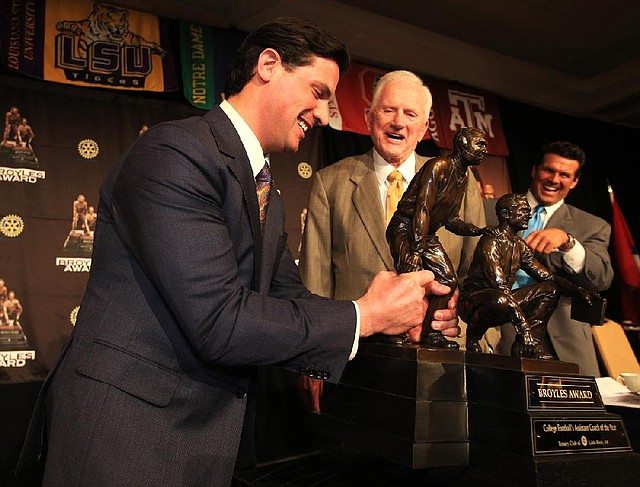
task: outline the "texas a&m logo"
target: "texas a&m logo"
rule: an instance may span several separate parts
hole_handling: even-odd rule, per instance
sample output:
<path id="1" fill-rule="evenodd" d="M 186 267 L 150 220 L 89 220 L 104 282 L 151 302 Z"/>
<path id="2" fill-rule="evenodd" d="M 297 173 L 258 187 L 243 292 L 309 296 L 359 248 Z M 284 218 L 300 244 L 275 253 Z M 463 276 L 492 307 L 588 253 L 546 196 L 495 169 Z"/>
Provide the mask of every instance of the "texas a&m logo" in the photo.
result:
<path id="1" fill-rule="evenodd" d="M 478 95 L 452 90 L 448 90 L 448 96 L 451 112 L 451 116 L 449 126 L 449 130 L 455 132 L 462 127 L 474 127 L 483 131 L 492 139 L 495 137 L 492 123 L 493 121 L 493 115 L 486 112 L 485 100 L 484 96 Z"/>

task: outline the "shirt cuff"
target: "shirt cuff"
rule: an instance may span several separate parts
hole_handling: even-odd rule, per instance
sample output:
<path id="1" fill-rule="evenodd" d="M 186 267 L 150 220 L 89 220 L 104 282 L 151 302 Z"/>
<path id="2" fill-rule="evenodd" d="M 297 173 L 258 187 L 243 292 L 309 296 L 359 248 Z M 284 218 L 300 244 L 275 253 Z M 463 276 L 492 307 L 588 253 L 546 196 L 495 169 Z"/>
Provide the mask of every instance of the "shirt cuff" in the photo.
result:
<path id="1" fill-rule="evenodd" d="M 352 346 L 352 350 L 348 360 L 352 360 L 355 356 L 357 354 L 359 341 L 360 325 L 360 314 L 359 307 L 356 302 L 357 301 L 352 301 L 355 307 L 356 315 L 356 323 L 355 336 L 354 341 Z"/>
<path id="2" fill-rule="evenodd" d="M 584 247 L 580 242 L 576 241 L 576 243 L 574 247 L 568 251 L 563 253 L 563 260 L 567 268 L 572 272 L 576 274 L 582 272 L 584 268 L 585 264 L 586 256 L 586 251 Z"/>

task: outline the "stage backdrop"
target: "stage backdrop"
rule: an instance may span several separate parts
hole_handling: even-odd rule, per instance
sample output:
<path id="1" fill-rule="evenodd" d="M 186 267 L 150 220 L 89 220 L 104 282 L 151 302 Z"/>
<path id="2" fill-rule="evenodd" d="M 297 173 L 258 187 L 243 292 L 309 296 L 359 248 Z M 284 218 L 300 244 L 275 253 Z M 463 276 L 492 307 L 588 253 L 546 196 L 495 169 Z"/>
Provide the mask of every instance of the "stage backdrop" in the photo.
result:
<path id="1" fill-rule="evenodd" d="M 119 92 L 82 88 L 8 76 L 0 76 L 0 108 L 3 114 L 17 111 L 35 135 L 31 141 L 25 134 L 19 139 L 12 133 L 7 134 L 0 148 L 0 276 L 7 293 L 13 292 L 22 309 L 20 316 L 2 320 L 0 327 L 0 383 L 42 380 L 73 327 L 74 319 L 84 291 L 91 263 L 92 237 L 92 208 L 97 209 L 99 188 L 108 169 L 143 130 L 143 126 L 203 112 L 184 103 L 175 103 L 128 95 Z M 18 333 L 17 321 L 23 333 Z"/>

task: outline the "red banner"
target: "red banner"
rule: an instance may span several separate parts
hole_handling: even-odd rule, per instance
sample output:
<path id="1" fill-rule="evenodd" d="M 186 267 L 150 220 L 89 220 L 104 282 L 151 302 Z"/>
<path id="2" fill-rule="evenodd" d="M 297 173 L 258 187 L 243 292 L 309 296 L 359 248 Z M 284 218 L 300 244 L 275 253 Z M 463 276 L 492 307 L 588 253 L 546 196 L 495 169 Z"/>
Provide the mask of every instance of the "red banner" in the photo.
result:
<path id="1" fill-rule="evenodd" d="M 441 148 L 451 148 L 455 134 L 461 127 L 474 127 L 482 130 L 486 134 L 489 154 L 506 157 L 509 153 L 503 130 L 498 104 L 496 97 L 471 88 L 456 86 L 442 82 L 430 82 L 429 86 L 433 96 L 434 102 L 431 124 L 436 130 L 431 136 Z"/>
<path id="2" fill-rule="evenodd" d="M 330 103 L 330 126 L 335 129 L 366 135 L 370 134 L 365 122 L 365 111 L 371 104 L 373 87 L 379 78 L 383 76 L 387 71 L 359 64 L 353 63 L 346 75 L 342 76 L 336 89 L 336 96 Z"/>
<path id="3" fill-rule="evenodd" d="M 640 323 L 640 258 L 631 233 L 624 216 L 611 190 L 613 230 L 613 244 L 621 290 L 621 302 L 623 318 L 623 322 Z"/>
<path id="4" fill-rule="evenodd" d="M 492 95 L 484 94 L 474 89 L 457 87 L 443 82 L 425 80 L 433 95 L 433 106 L 430 114 L 429 127 L 424 139 L 432 138 L 440 148 L 451 149 L 453 137 L 460 127 L 475 127 L 484 131 L 487 136 L 490 155 L 508 156 L 508 149 L 504 135 L 496 97 Z M 365 109 L 370 106 L 373 88 L 376 81 L 387 72 L 381 69 L 354 63 L 346 75 L 341 78 L 336 90 L 335 99 L 331 101 L 330 126 L 335 129 L 354 132 L 365 135 L 369 134 L 365 121 Z"/>

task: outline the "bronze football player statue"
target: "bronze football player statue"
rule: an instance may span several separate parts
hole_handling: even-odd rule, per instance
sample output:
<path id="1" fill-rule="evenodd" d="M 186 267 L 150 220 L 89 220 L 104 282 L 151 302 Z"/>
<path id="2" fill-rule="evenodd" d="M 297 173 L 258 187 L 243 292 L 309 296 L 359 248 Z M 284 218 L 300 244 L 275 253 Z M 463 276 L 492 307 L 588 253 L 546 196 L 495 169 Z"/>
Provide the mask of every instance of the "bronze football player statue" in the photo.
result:
<path id="1" fill-rule="evenodd" d="M 431 328 L 434 311 L 446 307 L 457 286 L 457 274 L 435 232 L 442 226 L 459 236 L 480 236 L 488 230 L 463 221 L 458 217 L 467 185 L 467 171 L 469 166 L 478 165 L 487 153 L 487 142 L 484 133 L 477 128 L 460 128 L 454 138 L 452 152 L 445 156 L 434 158 L 426 162 L 412 180 L 399 203 L 396 211 L 389 223 L 386 234 L 396 270 L 401 273 L 424 269 L 431 270 L 435 275 L 437 281 L 450 287 L 452 292 L 446 296 L 430 296 L 428 309 L 423 323 L 420 343 L 429 348 L 459 349 L 458 343 L 445 339 L 441 332 Z"/>
<path id="2" fill-rule="evenodd" d="M 511 193 L 501 197 L 496 204 L 496 212 L 499 223 L 493 232 L 484 234 L 477 245 L 467 278 L 462 286 L 458 302 L 459 316 L 467 322 L 466 351 L 481 352 L 479 341 L 490 327 L 511 322 L 515 328 L 516 338 L 511 349 L 511 356 L 543 359 L 555 359 L 544 347 L 547 324 L 557 305 L 561 293 L 567 295 L 579 295 L 590 304 L 598 295 L 574 284 L 566 278 L 555 275 L 535 259 L 534 255 L 525 242 L 517 233 L 527 228 L 532 211 L 524 194 Z M 512 290 L 517 270 L 522 269 L 537 281 L 533 284 Z"/>

